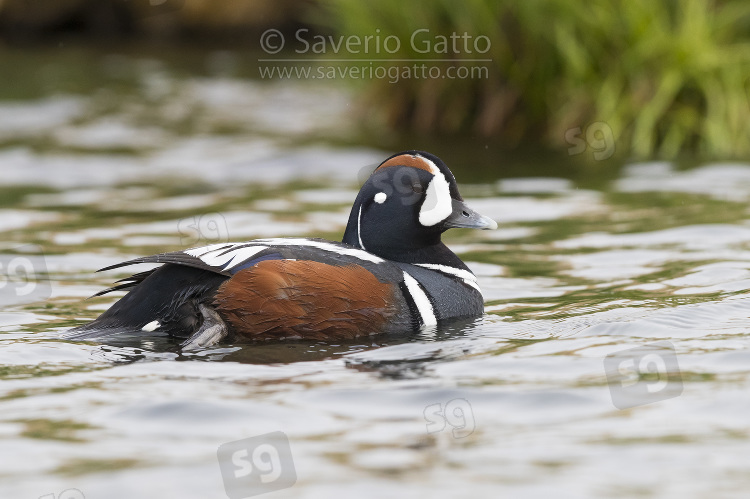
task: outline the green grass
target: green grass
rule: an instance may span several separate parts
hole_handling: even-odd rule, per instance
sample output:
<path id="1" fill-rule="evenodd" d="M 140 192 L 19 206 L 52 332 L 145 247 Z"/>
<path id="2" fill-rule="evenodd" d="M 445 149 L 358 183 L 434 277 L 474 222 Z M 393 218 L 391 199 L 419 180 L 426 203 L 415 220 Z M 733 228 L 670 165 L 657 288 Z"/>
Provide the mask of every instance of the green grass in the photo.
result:
<path id="1" fill-rule="evenodd" d="M 399 53 L 383 55 L 396 58 L 473 58 L 477 54 L 419 54 L 408 42 L 415 29 L 430 29 L 430 36 L 455 33 L 489 37 L 492 49 L 482 56 L 492 58 L 488 79 L 406 79 L 395 83 L 374 79 L 364 81 L 366 115 L 380 114 L 390 125 L 406 131 L 480 134 L 514 144 L 522 141 L 543 142 L 566 151 L 571 146 L 565 135 L 569 130 L 603 121 L 612 132 L 619 157 L 670 157 L 699 154 L 704 157 L 747 157 L 750 153 L 750 77 L 750 5 L 740 0 L 697 0 L 653 2 L 646 0 L 594 0 L 587 2 L 569 2 L 565 0 L 538 0 L 527 2 L 504 0 L 433 1 L 427 6 L 421 3 L 385 0 L 376 3 L 351 0 L 323 0 L 314 20 L 337 35 L 394 35 L 402 41 Z M 479 64 L 444 62 L 440 66 Z"/>

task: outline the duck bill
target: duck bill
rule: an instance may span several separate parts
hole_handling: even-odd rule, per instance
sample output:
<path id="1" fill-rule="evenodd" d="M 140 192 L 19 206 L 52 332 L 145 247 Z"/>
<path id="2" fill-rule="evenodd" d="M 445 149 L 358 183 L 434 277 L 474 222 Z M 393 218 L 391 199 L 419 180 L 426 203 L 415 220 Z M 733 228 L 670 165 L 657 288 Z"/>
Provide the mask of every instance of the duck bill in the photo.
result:
<path id="1" fill-rule="evenodd" d="M 494 229 L 498 227 L 497 223 L 490 218 L 482 215 L 467 206 L 464 202 L 452 199 L 452 212 L 443 222 L 444 229 L 453 228 Z"/>

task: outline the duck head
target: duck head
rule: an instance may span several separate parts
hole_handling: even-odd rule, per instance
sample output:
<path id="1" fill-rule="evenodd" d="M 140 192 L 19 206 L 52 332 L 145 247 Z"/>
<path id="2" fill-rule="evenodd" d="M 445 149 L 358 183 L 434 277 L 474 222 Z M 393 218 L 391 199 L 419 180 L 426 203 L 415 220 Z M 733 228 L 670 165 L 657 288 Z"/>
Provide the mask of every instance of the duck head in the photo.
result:
<path id="1" fill-rule="evenodd" d="M 419 151 L 405 151 L 389 157 L 378 166 L 361 188 L 353 206 L 342 242 L 365 250 L 386 259 L 410 263 L 444 263 L 446 251 L 455 257 L 441 242 L 441 234 L 450 228 L 496 229 L 498 225 L 495 221 L 476 212 L 468 207 L 459 193 L 454 176 L 442 160 L 430 153 Z"/>

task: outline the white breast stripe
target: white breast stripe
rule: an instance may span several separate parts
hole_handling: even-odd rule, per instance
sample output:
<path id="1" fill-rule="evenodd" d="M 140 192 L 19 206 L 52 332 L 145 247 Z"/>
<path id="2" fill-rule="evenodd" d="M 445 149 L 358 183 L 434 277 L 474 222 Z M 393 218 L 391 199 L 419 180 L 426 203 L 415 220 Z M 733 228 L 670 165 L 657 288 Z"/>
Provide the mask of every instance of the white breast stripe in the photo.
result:
<path id="1" fill-rule="evenodd" d="M 477 282 L 466 279 L 462 280 L 468 285 L 474 288 L 475 288 L 483 297 L 482 292 Z"/>
<path id="2" fill-rule="evenodd" d="M 439 271 L 448 274 L 461 278 L 466 284 L 474 288 L 481 293 L 481 290 L 476 281 L 476 276 L 472 273 L 463 269 L 437 264 L 415 264 L 415 265 L 433 270 Z"/>
<path id="3" fill-rule="evenodd" d="M 260 239 L 252 242 L 259 243 L 270 246 L 301 246 L 312 247 L 326 251 L 348 256 L 375 263 L 383 263 L 384 260 L 364 250 L 353 248 L 348 248 L 325 242 L 315 241 L 307 239 L 271 238 L 267 239 Z"/>
<path id="4" fill-rule="evenodd" d="M 406 272 L 403 272 L 404 281 L 408 290 L 418 309 L 423 323 L 423 327 L 436 325 L 437 322 L 432 305 L 427 296 L 416 279 Z"/>
<path id="5" fill-rule="evenodd" d="M 361 234 L 361 216 L 362 206 L 360 205 L 358 214 L 357 225 L 357 230 L 358 240 L 359 244 L 362 249 L 366 249 L 362 241 Z"/>
<path id="6" fill-rule="evenodd" d="M 453 275 L 461 278 L 467 280 L 476 281 L 476 276 L 469 271 L 462 269 L 445 265 L 435 264 L 415 264 L 415 265 Z"/>

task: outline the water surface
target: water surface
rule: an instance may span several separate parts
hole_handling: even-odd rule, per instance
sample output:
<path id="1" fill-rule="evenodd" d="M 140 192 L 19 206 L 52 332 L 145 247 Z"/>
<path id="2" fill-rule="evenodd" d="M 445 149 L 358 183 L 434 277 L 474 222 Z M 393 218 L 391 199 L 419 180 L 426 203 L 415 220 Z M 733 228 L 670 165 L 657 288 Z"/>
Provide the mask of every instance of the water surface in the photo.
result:
<path id="1" fill-rule="evenodd" d="M 503 175 L 505 164 L 485 163 L 486 172 L 467 176 L 461 190 L 472 206 L 501 223 L 497 232 L 452 231 L 445 239 L 477 274 L 486 300 L 486 316 L 423 331 L 411 338 L 376 338 L 337 344 L 292 342 L 266 345 L 225 345 L 185 354 L 168 337 L 101 344 L 60 340 L 62 330 L 98 316 L 117 296 L 85 299 L 137 267 L 94 275 L 94 270 L 132 257 L 222 241 L 281 236 L 340 238 L 363 171 L 391 153 L 367 144 L 348 89 L 286 83 L 270 85 L 244 78 L 236 55 L 220 52 L 205 56 L 206 71 L 190 72 L 157 56 L 100 55 L 87 73 L 76 53 L 18 70 L 28 86 L 5 83 L 0 110 L 0 245 L 4 266 L 22 257 L 42 282 L 22 299 L 15 291 L 0 293 L 0 489 L 3 498 L 35 498 L 76 488 L 87 498 L 225 498 L 216 451 L 222 444 L 279 431 L 288 435 L 297 477 L 295 486 L 274 493 L 273 497 L 711 497 L 745 497 L 750 484 L 749 362 L 750 270 L 750 164 L 705 164 L 686 170 L 667 163 L 632 164 L 597 185 L 555 172 L 554 165 L 540 165 L 545 177 Z M 629 392 L 604 371 L 607 355 L 633 366 L 648 352 L 665 361 L 630 372 Z M 455 401 L 463 412 L 436 430 L 433 411 Z M 71 79 L 35 88 L 33 74 L 66 74 Z"/>

